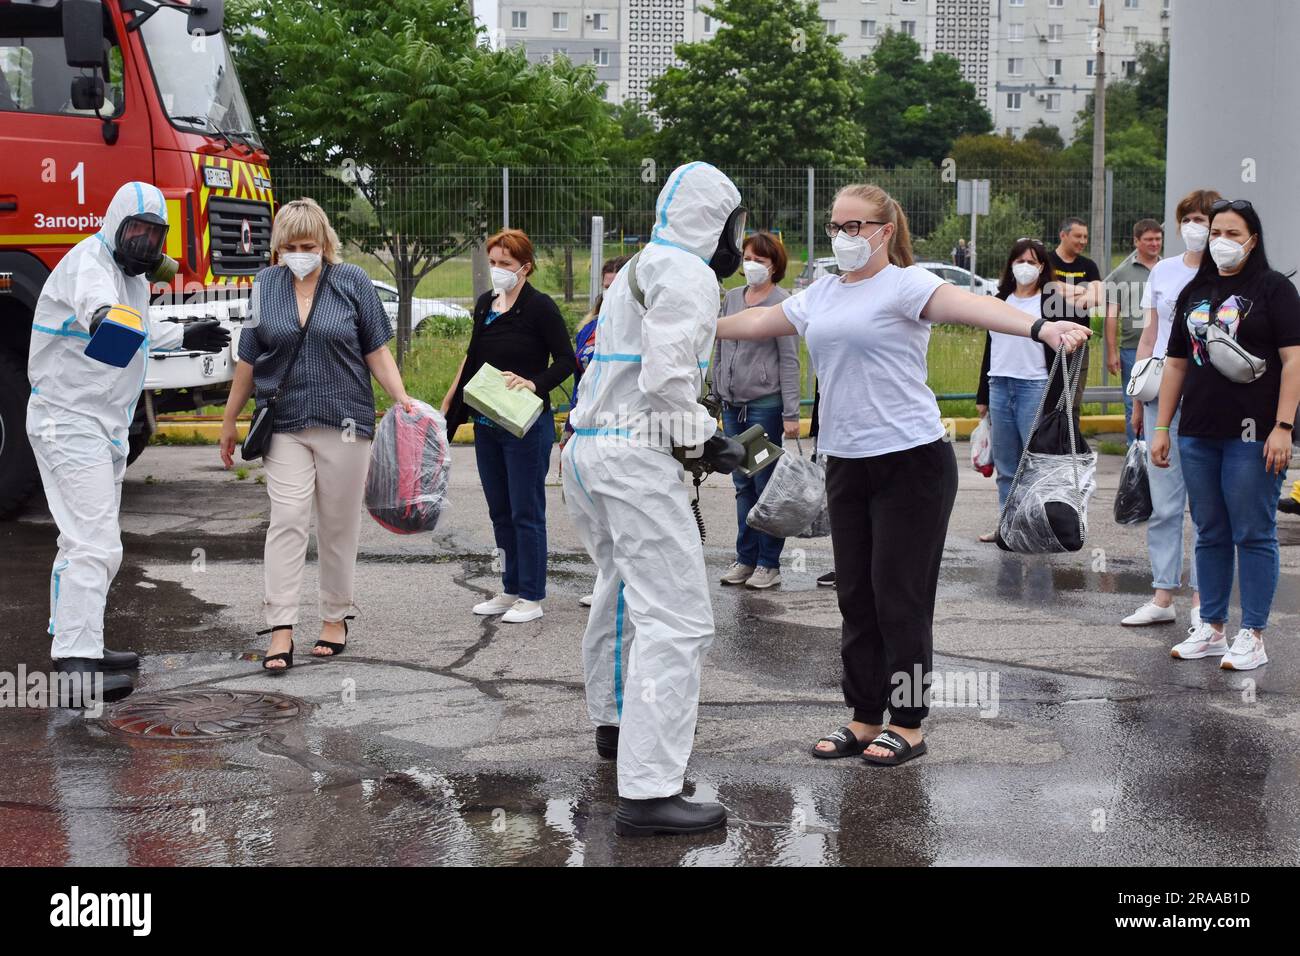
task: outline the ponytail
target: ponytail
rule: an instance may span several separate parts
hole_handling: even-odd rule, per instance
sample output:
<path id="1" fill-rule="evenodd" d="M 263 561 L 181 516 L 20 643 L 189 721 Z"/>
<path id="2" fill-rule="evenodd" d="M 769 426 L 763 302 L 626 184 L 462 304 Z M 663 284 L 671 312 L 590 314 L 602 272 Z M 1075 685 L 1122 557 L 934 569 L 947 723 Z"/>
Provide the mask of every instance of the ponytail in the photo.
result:
<path id="1" fill-rule="evenodd" d="M 877 210 L 880 221 L 891 224 L 894 228 L 890 241 L 888 252 L 889 261 L 896 266 L 905 267 L 912 265 L 915 261 L 907 218 L 899 203 L 880 187 L 873 184 L 851 184 L 840 189 L 837 193 L 835 199 L 847 196 L 864 200 Z"/>

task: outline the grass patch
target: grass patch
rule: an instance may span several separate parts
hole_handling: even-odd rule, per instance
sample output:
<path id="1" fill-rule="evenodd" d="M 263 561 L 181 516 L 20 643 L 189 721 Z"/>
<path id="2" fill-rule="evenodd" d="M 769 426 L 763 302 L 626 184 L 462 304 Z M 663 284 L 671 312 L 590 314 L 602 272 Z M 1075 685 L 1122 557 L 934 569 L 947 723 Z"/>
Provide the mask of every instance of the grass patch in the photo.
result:
<path id="1" fill-rule="evenodd" d="M 1097 449 L 1100 454 L 1120 456 L 1126 456 L 1128 449 L 1126 442 L 1109 440 L 1102 440 L 1097 443 Z"/>
<path id="2" fill-rule="evenodd" d="M 199 432 L 195 431 L 185 434 L 156 432 L 151 436 L 150 445 L 190 446 L 215 445 L 217 441 L 209 438 Z"/>

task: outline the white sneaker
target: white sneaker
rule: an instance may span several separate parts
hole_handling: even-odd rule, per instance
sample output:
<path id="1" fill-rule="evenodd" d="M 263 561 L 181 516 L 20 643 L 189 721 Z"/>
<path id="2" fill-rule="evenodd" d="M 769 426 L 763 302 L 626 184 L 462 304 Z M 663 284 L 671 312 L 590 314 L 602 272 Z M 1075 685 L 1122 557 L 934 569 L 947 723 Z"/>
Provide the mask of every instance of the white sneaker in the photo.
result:
<path id="1" fill-rule="evenodd" d="M 1173 623 L 1176 619 L 1176 614 L 1173 605 L 1166 607 L 1161 607 L 1152 602 L 1148 602 L 1140 607 L 1132 614 L 1122 619 L 1121 624 L 1125 626 L 1143 626 L 1164 623 Z"/>
<path id="2" fill-rule="evenodd" d="M 742 585 L 755 573 L 755 567 L 734 562 L 729 567 L 720 580 L 723 585 Z"/>
<path id="3" fill-rule="evenodd" d="M 758 567 L 745 583 L 747 587 L 757 589 L 765 589 L 780 584 L 781 580 L 779 568 Z"/>
<path id="4" fill-rule="evenodd" d="M 1201 626 L 1200 605 L 1192 607 L 1190 614 L 1190 622 L 1189 631 L 1197 628 Z"/>
<path id="5" fill-rule="evenodd" d="M 521 598 L 515 601 L 511 608 L 502 616 L 503 623 L 524 623 L 538 619 L 543 616 L 543 610 L 540 602 L 526 600 Z"/>
<path id="6" fill-rule="evenodd" d="M 594 602 L 594 594 L 587 594 L 579 599 L 579 605 L 590 608 Z"/>
<path id="7" fill-rule="evenodd" d="M 1236 636 L 1229 651 L 1223 658 L 1220 665 L 1222 669 L 1239 670 L 1252 670 L 1269 662 L 1262 642 L 1251 630 L 1242 628 Z"/>
<path id="8" fill-rule="evenodd" d="M 1228 652 L 1226 637 L 1207 623 L 1204 623 L 1190 631 L 1186 639 L 1173 647 L 1170 652 L 1172 657 L 1184 660 L 1198 659 L 1210 656 L 1222 656 Z"/>
<path id="9" fill-rule="evenodd" d="M 518 599 L 517 595 L 512 595 L 501 593 L 487 601 L 475 605 L 472 610 L 474 614 L 486 616 L 502 614 L 510 610 Z"/>

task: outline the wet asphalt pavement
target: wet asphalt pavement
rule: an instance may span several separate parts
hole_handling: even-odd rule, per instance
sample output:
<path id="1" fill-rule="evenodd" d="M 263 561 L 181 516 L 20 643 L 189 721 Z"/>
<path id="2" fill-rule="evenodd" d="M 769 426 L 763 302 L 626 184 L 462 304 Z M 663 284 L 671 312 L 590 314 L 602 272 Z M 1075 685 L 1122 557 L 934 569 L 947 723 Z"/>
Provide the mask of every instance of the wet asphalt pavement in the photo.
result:
<path id="1" fill-rule="evenodd" d="M 1282 516 L 1283 572 L 1269 633 L 1270 665 L 1242 675 L 1168 657 L 1188 621 L 1185 598 L 1176 624 L 1133 630 L 1117 625 L 1149 593 L 1144 530 L 1116 526 L 1109 515 L 1121 459 L 1103 455 L 1087 547 L 1077 555 L 1022 559 L 974 541 L 996 521 L 995 484 L 964 468 L 936 607 L 936 669 L 947 685 L 926 726 L 930 754 L 899 769 L 811 758 L 812 742 L 847 721 L 840 693 L 836 594 L 813 583 L 830 565 L 829 539 L 788 542 L 782 586 L 764 593 L 713 585 L 717 636 L 706 662 L 688 794 L 725 803 L 732 813 L 727 830 L 698 837 L 623 840 L 614 835 L 615 767 L 596 757 L 584 705 L 579 647 L 593 571 L 574 534 L 551 470 L 549 595 L 543 620 L 515 626 L 474 618 L 469 607 L 496 590 L 490 530 L 470 448 L 455 448 L 450 503 L 437 534 L 399 538 L 364 518 L 358 576 L 359 615 L 345 657 L 314 661 L 315 548 L 309 556 L 296 668 L 279 678 L 260 670 L 261 548 L 268 501 L 256 468 L 242 481 L 218 467 L 214 448 L 153 447 L 129 470 L 123 500 L 125 559 L 109 598 L 108 645 L 144 654 L 136 696 L 173 689 L 280 693 L 302 701 L 301 715 L 230 740 L 166 741 L 125 736 L 76 711 L 0 708 L 0 864 L 382 864 L 663 865 L 694 864 L 1294 864 L 1300 860 L 1300 520 Z M 48 587 L 56 532 L 39 504 L 18 522 L 0 523 L 0 671 L 48 667 Z M 703 489 L 709 571 L 716 578 L 730 560 L 735 521 L 730 482 L 714 476 Z"/>

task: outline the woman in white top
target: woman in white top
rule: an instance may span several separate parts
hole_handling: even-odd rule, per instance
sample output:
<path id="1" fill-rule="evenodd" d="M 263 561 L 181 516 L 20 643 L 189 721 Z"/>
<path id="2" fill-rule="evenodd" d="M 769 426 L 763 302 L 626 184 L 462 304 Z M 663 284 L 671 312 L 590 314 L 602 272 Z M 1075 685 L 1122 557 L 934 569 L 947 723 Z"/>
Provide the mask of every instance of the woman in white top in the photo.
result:
<path id="1" fill-rule="evenodd" d="M 907 220 L 897 202 L 876 185 L 847 186 L 838 193 L 826 228 L 842 275 L 824 277 L 777 306 L 751 308 L 719 320 L 718 337 L 726 339 L 761 338 L 799 333 L 806 338 L 821 390 L 819 449 L 827 458 L 827 488 L 842 626 L 843 691 L 854 716 L 848 725 L 820 740 L 812 752 L 819 757 L 861 756 L 872 764 L 897 765 L 926 752 L 921 729 L 932 671 L 932 624 L 940 561 L 957 483 L 956 460 L 926 378 L 930 322 L 958 322 L 1027 337 L 1072 350 L 1084 343 L 1090 332 L 1074 323 L 1034 320 L 998 299 L 970 294 L 914 265 Z"/>
<path id="2" fill-rule="evenodd" d="M 977 407 L 981 418 L 988 417 L 992 440 L 993 461 L 997 474 L 999 512 L 1004 507 L 1013 479 L 1049 384 L 1048 378 L 1055 352 L 1022 336 L 992 331 L 987 334 L 977 395 Z M 1030 319 L 1065 314 L 1059 296 L 1054 299 L 1050 286 L 1056 278 L 1045 246 L 1037 240 L 1025 237 L 1014 242 L 1003 269 L 997 297 L 1026 314 Z M 1058 371 L 1046 400 L 1049 408 L 1058 400 L 1064 380 Z M 996 541 L 996 531 L 979 537 L 980 542 Z"/>
<path id="3" fill-rule="evenodd" d="M 1187 505 L 1187 493 L 1183 479 L 1177 442 L 1180 414 L 1176 411 L 1170 425 L 1170 460 L 1168 469 L 1153 467 L 1148 450 L 1148 478 L 1152 501 L 1152 514 L 1146 529 L 1154 592 L 1153 598 L 1121 621 L 1125 626 L 1142 626 L 1176 622 L 1173 593 L 1181 588 L 1184 559 L 1183 520 Z M 1198 270 L 1207 244 L 1210 205 L 1221 197 L 1217 191 L 1196 189 L 1181 199 L 1175 210 L 1186 253 L 1161 260 L 1152 269 L 1140 304 L 1144 311 L 1144 325 L 1134 364 L 1149 357 L 1164 358 L 1172 326 L 1172 315 L 1178 296 Z M 1144 421 L 1157 422 L 1158 400 L 1134 404 L 1132 422 L 1135 435 L 1142 437 Z M 1189 620 L 1189 630 L 1199 626 L 1199 595 L 1195 560 L 1188 561 L 1192 607 Z"/>

